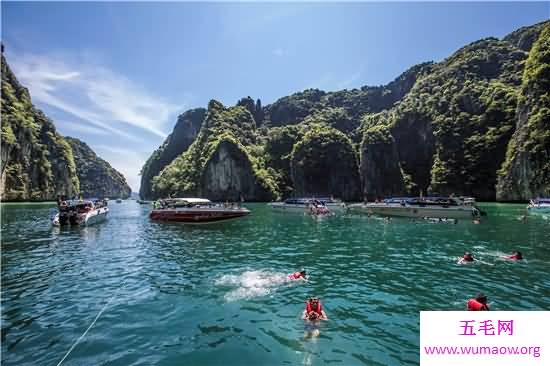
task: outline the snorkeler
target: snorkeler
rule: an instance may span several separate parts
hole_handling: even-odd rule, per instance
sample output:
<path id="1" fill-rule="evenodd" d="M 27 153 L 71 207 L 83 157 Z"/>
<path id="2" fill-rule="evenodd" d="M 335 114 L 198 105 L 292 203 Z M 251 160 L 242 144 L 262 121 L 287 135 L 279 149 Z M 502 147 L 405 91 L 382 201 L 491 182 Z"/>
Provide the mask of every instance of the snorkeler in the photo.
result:
<path id="1" fill-rule="evenodd" d="M 303 312 L 302 319 L 311 321 L 324 320 L 328 320 L 328 318 L 322 307 L 320 300 L 317 298 L 311 298 L 306 301 L 306 307 Z"/>
<path id="2" fill-rule="evenodd" d="M 468 300 L 467 305 L 467 310 L 470 311 L 489 311 L 489 307 L 487 304 L 487 296 L 482 293 L 480 293 L 473 299 Z"/>
<path id="3" fill-rule="evenodd" d="M 290 280 L 295 280 L 302 279 L 306 281 L 308 280 L 308 277 L 305 269 L 302 269 L 301 271 L 293 273 L 289 275 L 288 276 Z"/>
<path id="4" fill-rule="evenodd" d="M 516 261 L 520 260 L 524 260 L 523 259 L 522 253 L 518 251 L 514 251 L 511 256 L 504 256 L 501 258 L 508 260 Z"/>
<path id="5" fill-rule="evenodd" d="M 473 254 L 469 252 L 465 252 L 463 257 L 460 257 L 457 263 L 458 264 L 463 264 L 467 263 L 474 262 L 475 258 L 474 260 Z"/>

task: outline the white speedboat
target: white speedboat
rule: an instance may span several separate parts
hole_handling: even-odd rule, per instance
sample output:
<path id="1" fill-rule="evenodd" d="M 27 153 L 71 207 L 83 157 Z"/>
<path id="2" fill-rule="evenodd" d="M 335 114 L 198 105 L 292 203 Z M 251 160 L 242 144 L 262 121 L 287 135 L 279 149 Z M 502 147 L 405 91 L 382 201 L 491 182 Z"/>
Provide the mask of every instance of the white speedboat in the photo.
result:
<path id="1" fill-rule="evenodd" d="M 230 204 L 214 203 L 207 199 L 197 198 L 170 198 L 161 200 L 155 202 L 153 209 L 149 215 L 152 220 L 159 221 L 164 221 L 177 222 L 191 224 L 198 224 L 219 222 L 242 217 L 251 214 L 249 210 L 236 204 Z"/>
<path id="2" fill-rule="evenodd" d="M 347 207 L 346 204 L 338 200 L 334 200 L 330 198 L 289 198 L 282 202 L 274 202 L 267 204 L 276 211 L 280 211 L 285 212 L 287 211 L 292 212 L 309 213 L 312 206 L 317 207 L 317 206 L 322 207 L 323 206 L 327 208 L 332 212 L 341 212 L 345 211 Z"/>
<path id="3" fill-rule="evenodd" d="M 480 216 L 480 211 L 470 202 L 465 202 L 457 198 L 451 197 L 420 197 L 416 198 L 404 197 L 398 198 L 389 198 L 381 202 L 356 204 L 349 206 L 350 212 L 358 212 L 375 215 L 386 216 L 398 216 L 416 218 L 435 218 L 458 219 L 470 219 Z"/>
<path id="4" fill-rule="evenodd" d="M 59 212 L 52 218 L 52 225 L 57 226 L 65 226 L 69 225 L 73 226 L 78 225 L 91 225 L 105 220 L 109 211 L 106 200 L 74 200 L 72 201 L 61 201 L 58 206 Z"/>
<path id="5" fill-rule="evenodd" d="M 532 199 L 527 207 L 528 212 L 532 214 L 550 214 L 550 198 L 535 198 L 537 199 Z"/>

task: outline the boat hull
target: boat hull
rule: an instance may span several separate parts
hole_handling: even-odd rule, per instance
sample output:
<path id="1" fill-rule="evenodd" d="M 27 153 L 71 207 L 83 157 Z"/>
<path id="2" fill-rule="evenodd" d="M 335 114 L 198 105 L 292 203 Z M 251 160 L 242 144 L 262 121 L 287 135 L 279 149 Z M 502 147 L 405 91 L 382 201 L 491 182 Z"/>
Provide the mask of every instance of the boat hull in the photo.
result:
<path id="1" fill-rule="evenodd" d="M 150 219 L 157 221 L 176 222 L 190 224 L 197 224 L 214 223 L 226 221 L 239 218 L 247 215 L 251 212 L 247 210 L 207 210 L 209 211 L 197 209 L 192 210 L 174 209 L 161 209 L 159 210 L 152 210 L 150 214 Z"/>
<path id="2" fill-rule="evenodd" d="M 549 215 L 550 213 L 550 206 L 547 206 L 543 207 L 528 207 L 528 212 L 531 214 L 540 214 Z"/>
<path id="3" fill-rule="evenodd" d="M 79 218 L 75 220 L 61 217 L 59 213 L 55 215 L 52 221 L 52 225 L 57 226 L 88 226 L 105 221 L 110 210 L 106 207 L 98 208 L 84 214 L 80 214 Z"/>
<path id="4" fill-rule="evenodd" d="M 272 203 L 269 203 L 269 205 L 274 211 L 289 212 L 309 213 L 309 205 L 305 204 L 286 204 L 282 202 L 276 202 Z M 324 205 L 332 212 L 344 212 L 347 210 L 347 206 L 343 203 L 328 203 Z"/>
<path id="5" fill-rule="evenodd" d="M 376 204 L 361 204 L 357 205 L 353 205 L 349 208 L 351 212 L 358 212 L 383 216 L 391 216 L 415 218 L 421 218 L 425 217 L 438 218 L 465 219 L 471 219 L 476 216 L 475 208 L 466 206 L 464 207 L 419 207 L 406 205 Z"/>

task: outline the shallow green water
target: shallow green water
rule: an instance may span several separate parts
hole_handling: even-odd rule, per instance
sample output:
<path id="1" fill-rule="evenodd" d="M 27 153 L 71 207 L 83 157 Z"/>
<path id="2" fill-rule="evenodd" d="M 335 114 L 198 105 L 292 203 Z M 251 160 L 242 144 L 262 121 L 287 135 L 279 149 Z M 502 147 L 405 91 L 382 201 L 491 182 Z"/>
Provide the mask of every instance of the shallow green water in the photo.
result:
<path id="1" fill-rule="evenodd" d="M 211 226 L 188 227 L 176 224 L 151 223 L 147 216 L 149 207 L 130 201 L 120 204 L 112 203 L 109 221 L 92 227 L 60 230 L 50 228 L 48 218 L 54 207 L 50 205 L 2 205 L 2 360 L 4 365 L 56 365 L 91 323 L 108 300 L 112 299 L 95 324 L 62 364 L 67 365 L 251 365 L 265 364 L 418 365 L 419 310 L 463 310 L 466 299 L 482 289 L 488 295 L 493 310 L 548 310 L 550 306 L 550 220 L 530 217 L 525 224 L 517 219 L 525 210 L 525 205 L 492 204 L 483 206 L 490 216 L 478 226 L 465 221 L 455 225 L 393 219 L 391 223 L 362 216 L 342 216 L 317 219 L 297 214 L 272 213 L 264 204 L 249 204 L 252 214 L 245 219 Z M 299 317 L 305 298 L 312 295 L 320 296 L 330 319 L 320 326 L 320 337 L 305 338 L 307 328 Z M 303 266 L 310 270 L 312 277 L 309 283 L 287 283 L 284 276 Z M 468 249 L 484 262 L 458 267 L 455 259 Z M 522 263 L 511 263 L 498 260 L 498 255 L 520 249 L 527 260 Z"/>

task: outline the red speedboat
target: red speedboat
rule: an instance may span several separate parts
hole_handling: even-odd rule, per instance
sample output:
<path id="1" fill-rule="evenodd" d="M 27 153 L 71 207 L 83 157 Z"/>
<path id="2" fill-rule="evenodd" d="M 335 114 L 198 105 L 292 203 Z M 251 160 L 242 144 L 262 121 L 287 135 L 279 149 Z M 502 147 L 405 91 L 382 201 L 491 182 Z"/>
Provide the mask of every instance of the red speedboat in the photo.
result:
<path id="1" fill-rule="evenodd" d="M 250 211 L 244 207 L 240 207 L 236 204 L 230 204 L 214 203 L 207 199 L 197 198 L 171 198 L 158 201 L 154 203 L 154 208 L 149 215 L 152 220 L 178 222 L 192 224 L 220 222 L 241 217 L 248 215 Z"/>

